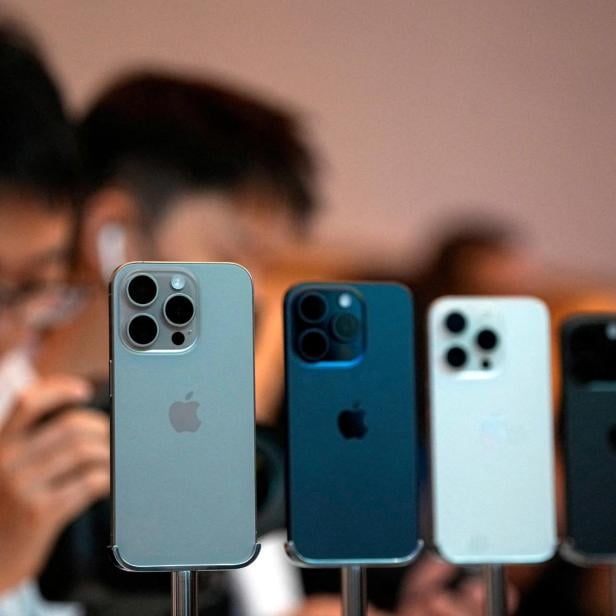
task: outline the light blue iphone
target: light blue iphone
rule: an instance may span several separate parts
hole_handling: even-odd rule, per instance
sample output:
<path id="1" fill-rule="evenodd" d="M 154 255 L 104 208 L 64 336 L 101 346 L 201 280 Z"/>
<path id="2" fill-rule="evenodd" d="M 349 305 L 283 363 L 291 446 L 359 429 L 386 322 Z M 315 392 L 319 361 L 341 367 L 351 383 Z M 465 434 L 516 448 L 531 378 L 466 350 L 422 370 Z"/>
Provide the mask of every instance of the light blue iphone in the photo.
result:
<path id="1" fill-rule="evenodd" d="M 255 512 L 255 435 L 253 357 L 253 293 L 250 275 L 242 266 L 226 263 L 130 263 L 117 270 L 111 284 L 112 488 L 112 550 L 119 567 L 135 571 L 198 570 L 242 567 L 252 561 L 257 555 Z"/>

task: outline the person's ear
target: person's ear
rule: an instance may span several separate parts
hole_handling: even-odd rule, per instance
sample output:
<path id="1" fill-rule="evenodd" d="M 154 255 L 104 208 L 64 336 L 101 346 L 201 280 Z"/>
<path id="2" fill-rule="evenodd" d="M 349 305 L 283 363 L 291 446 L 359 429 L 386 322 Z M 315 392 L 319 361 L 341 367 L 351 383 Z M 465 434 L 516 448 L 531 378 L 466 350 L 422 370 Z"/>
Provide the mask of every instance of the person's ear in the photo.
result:
<path id="1" fill-rule="evenodd" d="M 123 263 L 137 258 L 135 246 L 136 240 L 137 205 L 134 198 L 128 191 L 118 188 L 105 188 L 92 195 L 87 201 L 81 227 L 79 242 L 79 248 L 82 261 L 90 275 L 100 280 L 103 284 L 107 284 L 114 270 Z"/>

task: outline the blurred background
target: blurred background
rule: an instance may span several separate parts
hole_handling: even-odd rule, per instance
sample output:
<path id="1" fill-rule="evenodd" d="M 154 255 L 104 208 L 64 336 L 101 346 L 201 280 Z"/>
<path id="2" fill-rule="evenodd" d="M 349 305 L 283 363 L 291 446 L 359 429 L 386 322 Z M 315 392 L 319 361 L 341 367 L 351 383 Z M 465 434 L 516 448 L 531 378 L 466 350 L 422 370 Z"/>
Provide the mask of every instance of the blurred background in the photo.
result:
<path id="1" fill-rule="evenodd" d="M 71 105 L 78 110 L 91 101 L 101 87 L 123 70 L 147 65 L 187 69 L 251 87 L 259 94 L 295 108 L 304 116 L 323 168 L 322 189 L 324 205 L 316 222 L 315 240 L 359 259 L 392 262 L 411 253 L 416 264 L 427 258 L 453 214 L 459 223 L 467 212 L 488 212 L 515 224 L 538 257 L 554 264 L 616 280 L 613 264 L 616 127 L 614 68 L 616 64 L 616 5 L 608 0 L 576 2 L 418 0 L 285 2 L 281 1 L 143 0 L 85 3 L 78 0 L 3 0 L 2 14 L 19 18 L 40 41 Z"/>
<path id="2" fill-rule="evenodd" d="M 284 438 L 282 298 L 289 286 L 303 279 L 395 279 L 407 283 L 415 293 L 420 420 L 425 418 L 425 312 L 431 300 L 444 294 L 534 294 L 546 301 L 553 319 L 554 428 L 561 429 L 559 326 L 564 316 L 581 311 L 616 311 L 615 225 L 616 165 L 616 3 L 610 0 L 419 1 L 146 0 L 90 2 L 75 0 L 0 0 L 0 403 L 0 419 L 29 414 L 24 392 L 64 402 L 38 406 L 47 423 L 20 426 L 21 455 L 33 459 L 32 439 L 62 422 L 57 408 L 70 409 L 83 425 L 82 441 L 98 436 L 90 471 L 99 470 L 99 489 L 56 519 L 53 505 L 34 529 L 28 520 L 30 490 L 8 502 L 18 480 L 0 454 L 0 541 L 5 564 L 0 563 L 0 614 L 77 615 L 82 605 L 94 616 L 168 615 L 168 578 L 122 575 L 106 559 L 108 511 L 108 279 L 117 265 L 129 260 L 235 261 L 246 265 L 255 278 L 257 443 L 259 451 L 259 526 L 265 550 L 254 566 L 228 576 L 203 575 L 202 600 L 208 615 L 329 616 L 340 614 L 338 575 L 293 569 L 284 556 Z M 480 615 L 484 587 L 469 573 L 426 556 L 408 570 L 370 571 L 372 615 Z M 557 559 L 544 566 L 511 568 L 512 608 L 519 614 L 611 615 L 608 568 L 580 569 Z M 559 524 L 564 525 L 564 467 L 557 447 Z M 6 19 L 25 31 L 25 39 L 1 29 Z M 0 428 L 0 453 L 11 434 Z M 58 601 L 78 603 L 53 613 Z"/>

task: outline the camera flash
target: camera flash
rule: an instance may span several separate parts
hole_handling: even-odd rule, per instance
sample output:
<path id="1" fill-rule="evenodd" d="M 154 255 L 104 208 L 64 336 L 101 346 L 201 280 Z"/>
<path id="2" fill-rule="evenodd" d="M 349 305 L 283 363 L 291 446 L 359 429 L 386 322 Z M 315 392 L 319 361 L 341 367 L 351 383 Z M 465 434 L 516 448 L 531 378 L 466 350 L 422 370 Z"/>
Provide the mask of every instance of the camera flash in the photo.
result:
<path id="1" fill-rule="evenodd" d="M 183 276 L 179 275 L 174 275 L 171 279 L 170 284 L 173 289 L 178 291 L 183 289 L 185 286 L 185 279 Z"/>
<path id="2" fill-rule="evenodd" d="M 351 294 L 347 293 L 343 293 L 339 296 L 338 300 L 338 304 L 340 307 L 345 309 L 350 307 L 352 303 L 352 298 Z"/>

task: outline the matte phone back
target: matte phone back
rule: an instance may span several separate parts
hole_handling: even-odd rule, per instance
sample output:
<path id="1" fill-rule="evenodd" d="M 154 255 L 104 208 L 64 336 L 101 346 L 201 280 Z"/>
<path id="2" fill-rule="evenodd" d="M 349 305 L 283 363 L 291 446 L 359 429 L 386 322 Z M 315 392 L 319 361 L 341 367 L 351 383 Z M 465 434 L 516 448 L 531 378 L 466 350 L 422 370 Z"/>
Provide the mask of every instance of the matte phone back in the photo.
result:
<path id="1" fill-rule="evenodd" d="M 287 293 L 285 304 L 286 389 L 288 414 L 288 533 L 290 549 L 296 558 L 308 565 L 334 566 L 338 563 L 401 564 L 409 561 L 418 549 L 416 413 L 415 409 L 412 316 L 412 301 L 407 289 L 395 284 L 316 283 L 299 285 Z M 305 362 L 295 350 L 292 330 L 294 301 L 303 293 L 314 288 L 355 292 L 364 304 L 365 349 L 360 357 L 348 362 Z M 340 432 L 339 417 L 345 410 L 365 417 L 366 433 L 362 438 L 347 438 Z"/>
<path id="2" fill-rule="evenodd" d="M 435 301 L 429 313 L 430 388 L 432 463 L 435 544 L 442 556 L 451 562 L 463 564 L 537 562 L 550 558 L 555 551 L 556 539 L 550 366 L 549 318 L 545 306 L 538 300 L 529 298 L 471 297 L 448 297 Z M 469 357 L 479 357 L 476 369 L 454 369 L 446 362 L 447 352 L 453 345 L 465 349 Z M 476 333 L 487 327 L 497 332 L 500 342 L 492 353 L 479 354 Z M 466 329 L 457 335 L 445 327 L 447 316 L 455 312 L 463 314 L 467 321 Z"/>
<path id="3" fill-rule="evenodd" d="M 115 556 L 121 566 L 134 570 L 198 569 L 243 566 L 255 556 L 255 473 L 253 359 L 253 305 L 251 279 L 245 269 L 234 264 L 176 263 L 130 263 L 117 270 L 112 283 L 112 468 L 113 516 L 112 540 Z M 126 324 L 120 317 L 127 279 L 137 272 L 155 273 L 172 272 L 191 279 L 196 289 L 195 343 L 188 349 L 177 352 L 140 351 L 126 345 Z M 177 424 L 185 413 L 192 414 L 193 425 L 179 432 Z"/>
<path id="4" fill-rule="evenodd" d="M 567 547 L 572 549 L 578 558 L 594 561 L 614 562 L 616 558 L 616 380 L 592 380 L 580 379 L 576 374 L 575 361 L 585 362 L 588 358 L 581 354 L 593 353 L 592 349 L 575 351 L 575 331 L 584 326 L 590 326 L 603 329 L 611 323 L 616 323 L 616 315 L 595 314 L 572 317 L 562 327 L 563 395 L 564 446 L 566 463 L 567 531 Z M 616 374 L 616 366 L 611 371 Z"/>

